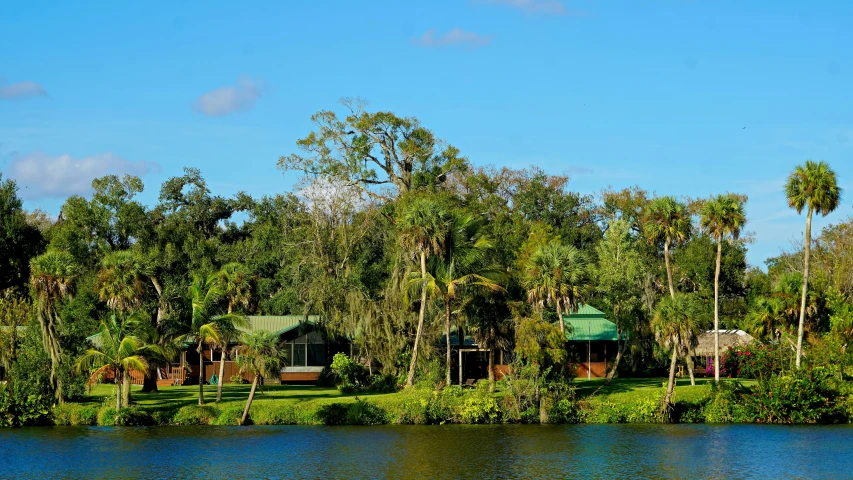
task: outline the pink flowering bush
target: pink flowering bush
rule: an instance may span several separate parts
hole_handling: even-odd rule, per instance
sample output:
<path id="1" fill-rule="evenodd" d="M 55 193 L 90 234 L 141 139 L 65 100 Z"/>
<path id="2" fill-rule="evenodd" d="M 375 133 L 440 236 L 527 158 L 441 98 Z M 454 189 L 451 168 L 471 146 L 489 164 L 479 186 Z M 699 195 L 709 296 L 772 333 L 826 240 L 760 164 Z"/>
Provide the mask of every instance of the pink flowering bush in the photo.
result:
<path id="1" fill-rule="evenodd" d="M 742 378 L 764 379 L 790 369 L 792 357 L 792 352 L 783 346 L 770 344 L 761 344 L 754 342 L 747 345 L 742 345 L 731 347 L 721 354 L 721 375 Z"/>

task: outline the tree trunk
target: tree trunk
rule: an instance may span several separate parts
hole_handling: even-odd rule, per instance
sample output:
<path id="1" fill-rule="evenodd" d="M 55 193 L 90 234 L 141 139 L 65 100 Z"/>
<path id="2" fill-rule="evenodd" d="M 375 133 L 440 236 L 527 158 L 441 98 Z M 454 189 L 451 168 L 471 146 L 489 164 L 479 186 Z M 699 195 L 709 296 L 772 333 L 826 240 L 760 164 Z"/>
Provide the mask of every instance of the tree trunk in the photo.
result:
<path id="1" fill-rule="evenodd" d="M 806 311 L 810 259 L 811 225 L 813 209 L 810 204 L 807 216 L 806 223 L 804 251 L 804 262 L 803 281 L 798 330 L 798 337 L 796 355 L 796 369 L 801 368 L 802 348 L 804 333 L 805 309 Z"/>
<path id="2" fill-rule="evenodd" d="M 122 402 L 125 407 L 130 407 L 132 378 L 129 370 L 128 370 L 123 373 L 123 377 L 122 381 L 123 383 Z"/>
<path id="3" fill-rule="evenodd" d="M 217 386 L 217 394 L 216 401 L 217 403 L 221 402 L 222 398 L 223 382 L 224 384 L 223 378 L 225 366 L 225 361 L 227 349 L 224 345 L 221 350 L 221 356 L 219 372 L 219 378 Z"/>
<path id="4" fill-rule="evenodd" d="M 717 238 L 717 252 L 715 273 L 714 286 L 714 341 L 714 354 L 715 376 L 715 382 L 719 384 L 719 368 L 716 368 L 720 360 L 719 333 L 719 281 L 721 265 L 722 236 Z"/>
<path id="5" fill-rule="evenodd" d="M 560 300 L 555 301 L 559 325 L 561 330 L 561 332 L 565 337 L 565 323 L 563 317 L 563 313 L 560 304 Z"/>
<path id="6" fill-rule="evenodd" d="M 449 300 L 445 298 L 445 322 L 446 344 L 446 377 L 445 386 L 451 386 L 451 343 L 450 339 L 451 317 L 451 309 Z"/>
<path id="7" fill-rule="evenodd" d="M 165 315 L 163 299 L 162 298 L 162 287 L 156 277 L 152 275 L 150 278 L 153 285 L 158 296 L 158 304 L 156 322 L 156 326 L 160 326 L 162 322 Z"/>
<path id="8" fill-rule="evenodd" d="M 423 328 L 425 314 L 427 295 L 426 285 L 424 285 L 422 289 L 421 304 L 419 314 L 419 318 L 414 345 L 412 353 L 412 358 L 408 374 L 406 386 L 412 386 L 413 384 L 418 354 L 418 350 Z M 422 249 L 420 256 L 422 279 L 426 281 L 426 254 Z"/>
<path id="9" fill-rule="evenodd" d="M 116 411 L 120 410 L 122 402 L 122 398 L 121 385 L 122 385 L 121 378 L 121 374 L 119 368 L 114 371 L 114 380 L 116 388 Z"/>
<path id="10" fill-rule="evenodd" d="M 494 358 L 495 350 L 492 346 L 489 351 L 488 373 L 489 387 L 489 392 L 494 392 L 495 386 L 495 369 Z"/>
<path id="11" fill-rule="evenodd" d="M 198 344 L 197 351 L 199 355 L 199 374 L 198 378 L 199 384 L 199 390 L 198 405 L 204 405 L 204 395 L 203 391 L 204 381 L 204 372 L 203 349 L 203 344 L 201 339 L 199 339 Z"/>
<path id="12" fill-rule="evenodd" d="M 691 386 L 695 386 L 696 385 L 695 381 L 694 370 L 694 362 L 692 357 L 688 354 L 686 358 L 686 362 L 688 370 L 689 376 L 691 382 Z"/>
<path id="13" fill-rule="evenodd" d="M 670 261 L 670 255 L 669 251 L 670 241 L 668 237 L 664 244 L 664 253 L 668 284 L 668 286 L 672 299 L 675 295 L 675 290 L 673 284 L 672 273 Z"/>
<path id="14" fill-rule="evenodd" d="M 675 385 L 675 372 L 677 360 L 677 343 L 673 341 L 673 350 L 668 381 L 666 392 L 661 403 L 661 413 L 667 411 L 671 405 L 671 400 Z"/>
<path id="15" fill-rule="evenodd" d="M 146 393 L 151 393 L 159 391 L 157 385 L 157 368 L 149 368 L 148 372 L 145 374 L 142 387 L 141 392 Z"/>
<path id="16" fill-rule="evenodd" d="M 617 370 L 627 343 L 628 342 L 620 340 L 622 336 L 620 332 L 619 336 L 619 340 L 617 344 L 617 355 L 612 366 L 605 379 L 604 385 L 610 385 L 611 382 Z"/>
<path id="17" fill-rule="evenodd" d="M 243 414 L 241 419 L 239 425 L 245 425 L 253 399 L 255 394 L 259 379 L 260 375 L 255 375 L 250 391 L 250 392 Z"/>

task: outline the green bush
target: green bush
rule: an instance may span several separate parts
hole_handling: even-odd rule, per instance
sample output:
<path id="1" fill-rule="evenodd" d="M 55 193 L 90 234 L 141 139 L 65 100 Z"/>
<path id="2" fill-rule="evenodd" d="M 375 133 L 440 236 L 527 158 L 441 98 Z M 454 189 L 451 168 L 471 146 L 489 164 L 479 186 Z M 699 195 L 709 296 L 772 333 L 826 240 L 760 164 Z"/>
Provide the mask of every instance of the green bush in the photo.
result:
<path id="1" fill-rule="evenodd" d="M 221 410 L 218 416 L 210 423 L 214 425 L 227 426 L 233 426 L 238 425 L 243 413 L 244 406 L 232 404 Z"/>
<path id="2" fill-rule="evenodd" d="M 708 402 L 705 405 L 703 413 L 705 422 L 710 423 L 748 423 L 753 421 L 752 417 L 745 407 L 743 397 L 750 393 L 740 382 L 729 380 L 721 380 L 718 386 L 712 383 Z"/>
<path id="3" fill-rule="evenodd" d="M 84 405 L 73 403 L 67 403 L 58 405 L 53 408 L 53 420 L 56 425 L 69 426 L 86 426 L 97 425 L 98 421 L 98 407 L 91 405 Z"/>
<path id="4" fill-rule="evenodd" d="M 471 424 L 486 424 L 499 423 L 501 419 L 502 413 L 496 400 L 490 396 L 478 395 L 474 395 L 466 397 L 461 406 L 460 416 L 462 423 Z"/>
<path id="5" fill-rule="evenodd" d="M 311 425 L 320 423 L 317 418 L 317 413 L 313 404 L 302 404 L 290 405 L 282 407 L 270 406 L 260 404 L 258 405 L 253 405 L 250 411 L 249 419 L 250 423 L 257 425 Z"/>
<path id="6" fill-rule="evenodd" d="M 362 399 L 356 398 L 355 402 L 349 403 L 335 403 L 322 405 L 317 412 L 317 416 L 324 425 L 376 425 L 388 423 L 385 411 L 376 405 Z"/>
<path id="7" fill-rule="evenodd" d="M 754 342 L 748 344 L 731 347 L 722 353 L 720 361 L 722 367 L 721 374 L 740 378 L 765 379 L 790 369 L 793 363 L 793 357 L 791 351 L 778 345 L 767 345 Z"/>
<path id="8" fill-rule="evenodd" d="M 104 406 L 99 409 L 97 415 L 97 424 L 100 426 L 113 426 L 117 423 L 115 421 L 116 413 L 116 409 L 111 407 Z"/>
<path id="9" fill-rule="evenodd" d="M 759 382 L 753 394 L 747 397 L 746 407 L 754 421 L 764 423 L 833 423 L 845 420 L 844 398 L 839 393 L 829 372 L 820 366 L 809 371 L 803 370 L 795 371 L 789 374 L 775 375 L 766 380 Z"/>
<path id="10" fill-rule="evenodd" d="M 152 426 L 156 423 L 153 417 L 146 411 L 138 407 L 127 407 L 119 410 L 114 417 L 114 424 L 118 426 Z"/>
<path id="11" fill-rule="evenodd" d="M 201 406 L 191 405 L 180 408 L 173 417 L 170 423 L 177 425 L 209 425 L 220 415 L 217 407 L 209 405 Z"/>

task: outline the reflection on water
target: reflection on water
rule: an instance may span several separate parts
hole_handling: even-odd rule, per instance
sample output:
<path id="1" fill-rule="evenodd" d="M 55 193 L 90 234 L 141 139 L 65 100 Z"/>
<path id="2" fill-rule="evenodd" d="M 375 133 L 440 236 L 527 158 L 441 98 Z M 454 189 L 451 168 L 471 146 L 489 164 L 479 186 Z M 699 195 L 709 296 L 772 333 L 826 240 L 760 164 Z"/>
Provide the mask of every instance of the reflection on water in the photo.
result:
<path id="1" fill-rule="evenodd" d="M 0 430 L 0 477 L 5 478 L 246 478 L 568 478 L 635 477 L 658 478 L 837 478 L 853 474 L 848 462 L 853 449 L 853 427 L 708 426 L 704 425 L 576 425 L 568 426 L 300 427 L 262 427 L 58 428 Z"/>

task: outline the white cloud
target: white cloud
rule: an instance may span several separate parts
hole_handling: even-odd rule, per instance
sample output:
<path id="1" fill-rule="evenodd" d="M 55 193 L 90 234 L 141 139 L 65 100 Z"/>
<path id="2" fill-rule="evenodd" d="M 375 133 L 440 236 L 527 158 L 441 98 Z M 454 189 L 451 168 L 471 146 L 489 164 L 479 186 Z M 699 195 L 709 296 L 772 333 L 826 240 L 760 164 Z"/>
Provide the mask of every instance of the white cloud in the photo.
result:
<path id="1" fill-rule="evenodd" d="M 430 29 L 423 33 L 420 37 L 412 39 L 413 44 L 425 47 L 436 47 L 456 45 L 465 45 L 471 47 L 478 47 L 488 45 L 491 41 L 491 37 L 471 32 L 467 32 L 457 27 L 442 35 L 436 29 Z"/>
<path id="2" fill-rule="evenodd" d="M 558 0 L 479 0 L 480 3 L 502 5 L 514 8 L 528 14 L 557 15 L 583 16 L 586 12 L 581 10 L 568 10 L 562 2 Z"/>
<path id="3" fill-rule="evenodd" d="M 13 159 L 6 170 L 7 176 L 17 181 L 20 196 L 25 199 L 60 198 L 72 195 L 84 195 L 92 191 L 91 184 L 93 179 L 110 174 L 128 174 L 142 176 L 154 171 L 160 171 L 159 164 L 142 161 L 130 161 L 116 156 L 111 153 L 105 153 L 83 158 L 75 158 L 67 154 L 52 156 L 37 152 Z"/>
<path id="4" fill-rule="evenodd" d="M 47 96 L 47 91 L 40 85 L 31 81 L 26 81 L 8 84 L 4 79 L 0 79 L 0 99 L 19 99 L 43 96 Z"/>
<path id="5" fill-rule="evenodd" d="M 208 116 L 218 116 L 225 115 L 237 112 L 247 111 L 253 108 L 258 97 L 262 96 L 263 88 L 262 83 L 243 78 L 234 86 L 228 86 L 215 89 L 200 96 L 192 106 L 193 110 Z"/>

